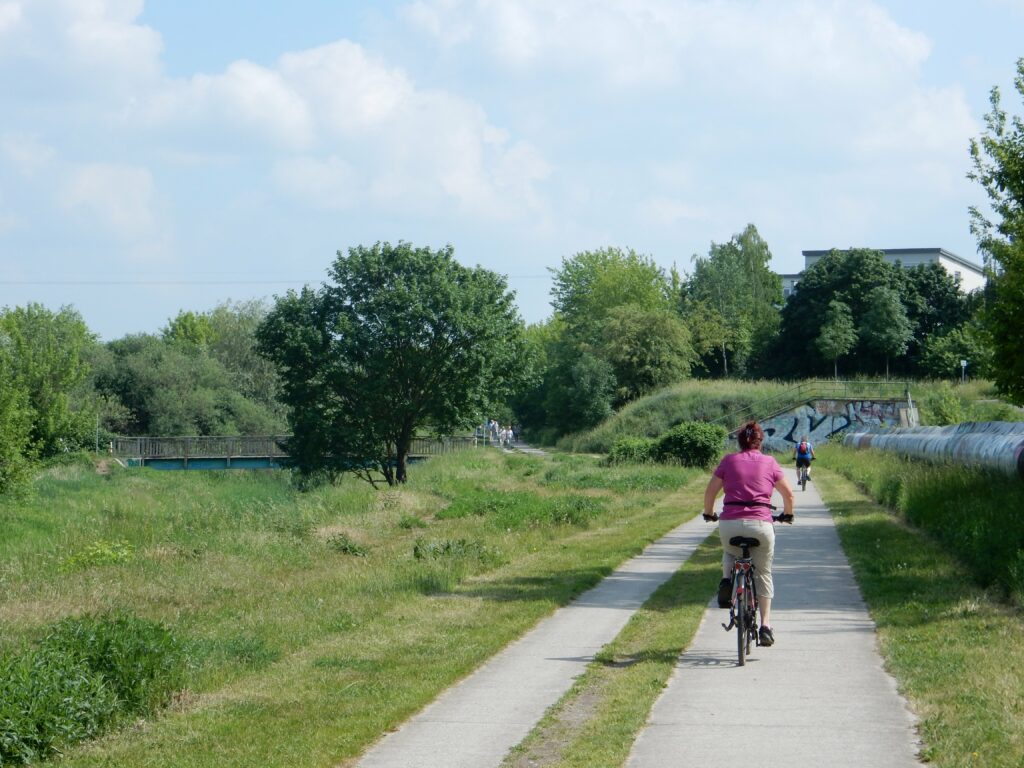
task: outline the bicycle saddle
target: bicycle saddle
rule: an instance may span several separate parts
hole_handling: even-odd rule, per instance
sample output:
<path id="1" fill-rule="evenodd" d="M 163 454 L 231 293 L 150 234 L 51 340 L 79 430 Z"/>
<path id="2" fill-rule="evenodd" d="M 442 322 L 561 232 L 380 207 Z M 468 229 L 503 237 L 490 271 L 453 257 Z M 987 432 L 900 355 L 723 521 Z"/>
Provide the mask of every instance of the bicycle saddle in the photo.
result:
<path id="1" fill-rule="evenodd" d="M 761 540 L 755 538 L 739 536 L 735 536 L 729 539 L 729 545 L 740 547 L 746 546 L 751 548 L 759 546 Z"/>

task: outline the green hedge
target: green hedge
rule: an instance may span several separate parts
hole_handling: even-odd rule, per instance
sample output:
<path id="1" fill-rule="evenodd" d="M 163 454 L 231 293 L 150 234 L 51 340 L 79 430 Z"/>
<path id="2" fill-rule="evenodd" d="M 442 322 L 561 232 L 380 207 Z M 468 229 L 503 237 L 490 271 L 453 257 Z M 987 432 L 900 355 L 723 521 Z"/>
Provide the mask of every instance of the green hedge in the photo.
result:
<path id="1" fill-rule="evenodd" d="M 0 656 L 0 765 L 23 763 L 43 759 L 67 745 L 95 737 L 125 716 L 146 715 L 167 704 L 174 692 L 183 688 L 186 668 L 184 649 L 175 637 L 161 625 L 134 617 L 107 615 L 65 619 L 52 627 L 39 644 Z"/>
<path id="2" fill-rule="evenodd" d="M 608 465 L 623 464 L 639 464 L 654 461 L 657 441 L 651 438 L 637 437 L 624 437 L 616 440 L 608 454 L 607 461 Z"/>
<path id="3" fill-rule="evenodd" d="M 840 473 L 860 486 L 881 503 L 899 512 L 908 522 L 925 531 L 968 567 L 982 586 L 998 586 L 1019 603 L 1024 603 L 1024 483 L 1018 478 L 987 470 L 948 464 L 934 464 L 901 458 L 892 453 L 852 449 L 829 445 L 815 450 L 823 466 Z"/>

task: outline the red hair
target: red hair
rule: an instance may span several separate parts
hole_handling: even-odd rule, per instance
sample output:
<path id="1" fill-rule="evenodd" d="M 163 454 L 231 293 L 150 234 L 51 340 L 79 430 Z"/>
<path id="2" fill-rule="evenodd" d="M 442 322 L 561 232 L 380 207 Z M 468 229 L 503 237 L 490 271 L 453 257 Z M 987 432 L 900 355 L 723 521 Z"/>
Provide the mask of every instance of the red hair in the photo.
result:
<path id="1" fill-rule="evenodd" d="M 739 445 L 742 450 L 756 449 L 760 449 L 764 438 L 764 433 L 762 429 L 756 421 L 751 421 L 744 425 L 738 432 L 737 437 Z"/>

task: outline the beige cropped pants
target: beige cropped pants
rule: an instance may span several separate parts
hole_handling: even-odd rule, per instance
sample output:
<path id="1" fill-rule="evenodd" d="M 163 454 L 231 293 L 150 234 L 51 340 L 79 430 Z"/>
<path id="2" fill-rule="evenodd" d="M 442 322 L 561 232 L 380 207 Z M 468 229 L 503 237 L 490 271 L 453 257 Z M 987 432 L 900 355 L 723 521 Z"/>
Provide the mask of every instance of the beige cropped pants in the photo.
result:
<path id="1" fill-rule="evenodd" d="M 742 557 L 742 549 L 728 543 L 732 537 L 737 536 L 756 538 L 761 542 L 759 546 L 750 548 L 750 553 L 755 569 L 757 592 L 759 596 L 770 598 L 774 596 L 772 569 L 775 536 L 773 523 L 761 520 L 743 519 L 719 520 L 719 532 L 723 548 L 723 578 L 731 578 L 735 560 Z"/>

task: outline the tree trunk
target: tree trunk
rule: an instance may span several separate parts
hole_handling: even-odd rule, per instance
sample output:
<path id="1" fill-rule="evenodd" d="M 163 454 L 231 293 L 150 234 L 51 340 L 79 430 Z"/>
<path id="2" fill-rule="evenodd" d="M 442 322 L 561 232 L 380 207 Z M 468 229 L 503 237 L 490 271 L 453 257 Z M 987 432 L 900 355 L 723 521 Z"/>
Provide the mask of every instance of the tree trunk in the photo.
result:
<path id="1" fill-rule="evenodd" d="M 396 483 L 405 483 L 407 480 L 407 457 L 408 453 L 406 448 L 399 447 L 397 454 L 396 479 Z"/>
<path id="2" fill-rule="evenodd" d="M 834 376 L 837 382 L 839 380 L 838 373 L 838 362 L 837 364 L 838 357 L 834 358 Z"/>
<path id="3" fill-rule="evenodd" d="M 727 351 L 725 343 L 723 341 L 722 348 L 723 370 L 723 377 L 728 377 Z"/>
<path id="4" fill-rule="evenodd" d="M 411 424 L 405 424 L 403 427 L 395 445 L 396 451 L 396 483 L 405 483 L 407 480 L 407 461 L 411 446 L 411 442 L 413 434 L 413 428 Z"/>
<path id="5" fill-rule="evenodd" d="M 889 379 L 889 357 L 890 356 L 886 355 L 885 362 L 885 380 L 888 381 Z"/>

